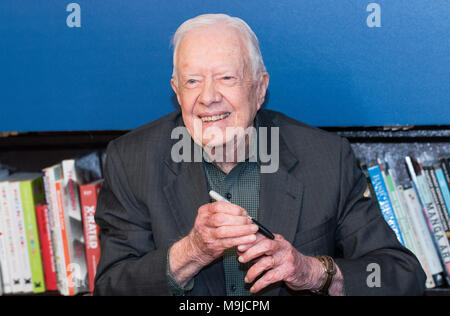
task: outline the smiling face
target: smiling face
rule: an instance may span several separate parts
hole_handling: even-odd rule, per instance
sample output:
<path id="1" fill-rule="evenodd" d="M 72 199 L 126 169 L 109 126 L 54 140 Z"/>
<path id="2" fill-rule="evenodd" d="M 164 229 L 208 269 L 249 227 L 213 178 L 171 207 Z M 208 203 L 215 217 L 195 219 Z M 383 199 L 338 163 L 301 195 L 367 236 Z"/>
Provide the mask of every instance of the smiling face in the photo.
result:
<path id="1" fill-rule="evenodd" d="M 172 78 L 171 85 L 177 96 L 181 109 L 184 123 L 195 142 L 203 147 L 207 145 L 213 147 L 224 145 L 232 140 L 235 135 L 226 132 L 227 128 L 246 128 L 253 125 L 253 121 L 257 112 L 263 102 L 269 79 L 268 74 L 264 73 L 254 80 L 245 37 L 235 28 L 222 24 L 198 28 L 188 32 L 179 44 L 176 57 L 176 77 Z M 215 129 L 220 129 L 224 138 L 211 137 L 210 132 Z"/>

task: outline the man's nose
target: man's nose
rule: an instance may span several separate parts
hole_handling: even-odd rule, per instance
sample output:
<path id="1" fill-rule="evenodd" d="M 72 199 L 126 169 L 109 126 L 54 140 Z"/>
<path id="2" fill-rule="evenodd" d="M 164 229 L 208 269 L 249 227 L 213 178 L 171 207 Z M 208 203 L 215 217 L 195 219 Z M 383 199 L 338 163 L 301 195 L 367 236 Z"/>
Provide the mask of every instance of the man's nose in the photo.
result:
<path id="1" fill-rule="evenodd" d="M 199 98 L 199 102 L 203 104 L 204 105 L 208 106 L 216 102 L 220 102 L 222 97 L 221 93 L 217 90 L 216 84 L 214 80 L 206 80 L 202 88 L 201 94 L 200 94 Z"/>

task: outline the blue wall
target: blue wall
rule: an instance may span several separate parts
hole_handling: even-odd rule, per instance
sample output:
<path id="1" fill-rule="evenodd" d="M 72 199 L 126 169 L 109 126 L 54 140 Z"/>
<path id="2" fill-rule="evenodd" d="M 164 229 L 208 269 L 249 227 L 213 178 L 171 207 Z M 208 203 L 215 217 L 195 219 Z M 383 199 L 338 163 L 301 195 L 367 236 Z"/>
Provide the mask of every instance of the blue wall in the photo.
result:
<path id="1" fill-rule="evenodd" d="M 171 112 L 174 108 L 169 80 L 172 72 L 170 38 L 181 22 L 202 13 L 221 12 L 240 17 L 247 21 L 259 38 L 264 59 L 271 78 L 267 108 L 279 110 L 298 119 L 317 126 L 405 125 L 450 124 L 450 9 L 448 0 L 373 0 L 381 6 L 381 28 L 369 28 L 366 22 L 368 14 L 366 7 L 372 1 L 356 0 L 226 0 L 147 0 L 74 0 L 81 6 L 81 28 L 68 28 L 66 6 L 73 0 L 0 0 L 0 131 L 33 131 L 131 129 Z"/>

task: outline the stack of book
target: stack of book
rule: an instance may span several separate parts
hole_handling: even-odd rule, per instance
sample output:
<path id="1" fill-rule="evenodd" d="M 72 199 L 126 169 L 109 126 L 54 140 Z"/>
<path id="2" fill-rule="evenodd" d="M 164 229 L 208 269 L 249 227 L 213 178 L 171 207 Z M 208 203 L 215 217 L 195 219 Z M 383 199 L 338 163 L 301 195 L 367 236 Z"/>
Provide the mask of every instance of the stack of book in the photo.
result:
<path id="1" fill-rule="evenodd" d="M 400 243 L 413 252 L 419 260 L 427 276 L 426 287 L 432 288 L 450 285 L 450 247 L 449 243 L 450 233 L 450 158 L 443 157 L 433 161 L 421 161 L 410 155 L 404 158 L 404 165 L 409 176 L 409 185 L 400 185 L 396 170 L 391 169 L 388 159 L 379 160 L 376 164 L 371 165 L 361 164 L 362 169 L 367 178 L 371 195 L 377 199 L 379 208 L 385 219 L 396 235 Z"/>
<path id="2" fill-rule="evenodd" d="M 0 293 L 5 294 L 42 293 L 48 291 L 57 291 L 62 295 L 69 296 L 93 292 L 93 282 L 100 253 L 97 227 L 94 220 L 97 198 L 102 182 L 101 153 L 95 152 L 77 159 L 68 159 L 44 169 L 39 173 L 17 173 L 10 175 L 0 174 Z"/>

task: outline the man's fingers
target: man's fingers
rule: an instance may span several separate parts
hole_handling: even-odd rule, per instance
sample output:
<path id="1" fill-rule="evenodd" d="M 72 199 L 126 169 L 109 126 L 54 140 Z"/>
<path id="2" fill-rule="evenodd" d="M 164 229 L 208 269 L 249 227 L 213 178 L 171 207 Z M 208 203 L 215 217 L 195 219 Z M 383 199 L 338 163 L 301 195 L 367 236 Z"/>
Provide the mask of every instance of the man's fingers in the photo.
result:
<path id="1" fill-rule="evenodd" d="M 250 224 L 252 225 L 248 225 L 226 226 L 221 226 L 215 229 L 215 237 L 220 239 L 227 238 L 239 237 L 244 236 L 251 235 L 256 233 L 258 229 L 258 225 Z"/>
<path id="2" fill-rule="evenodd" d="M 281 276 L 281 272 L 277 269 L 274 269 L 270 270 L 254 283 L 250 290 L 251 293 L 257 293 L 271 284 L 278 282 L 282 280 Z"/>
<path id="3" fill-rule="evenodd" d="M 217 202 L 214 202 L 209 204 L 209 211 L 213 213 L 223 213 L 238 216 L 248 216 L 247 211 L 243 208 L 235 204 L 230 203 L 221 201 Z"/>
<path id="4" fill-rule="evenodd" d="M 209 215 L 207 219 L 207 225 L 211 227 L 232 226 L 245 225 L 249 225 L 250 227 L 252 223 L 247 217 L 227 214 L 223 213 L 214 213 Z"/>
<path id="5" fill-rule="evenodd" d="M 259 232 L 256 234 L 257 238 L 256 241 L 253 243 L 252 244 L 240 245 L 237 250 L 238 250 L 238 254 L 240 255 L 244 253 L 246 251 L 251 247 L 255 245 L 255 243 L 257 243 L 261 240 L 268 237 L 266 237 Z"/>
<path id="6" fill-rule="evenodd" d="M 247 250 L 241 254 L 238 258 L 240 262 L 245 263 L 253 260 L 263 255 L 271 255 L 274 251 L 275 242 L 266 238 L 265 238 L 255 244 Z"/>
<path id="7" fill-rule="evenodd" d="M 251 283 L 262 273 L 273 268 L 274 262 L 274 261 L 272 256 L 264 256 L 264 257 L 257 261 L 248 271 L 244 280 L 247 283 Z"/>
<path id="8" fill-rule="evenodd" d="M 226 249 L 238 246 L 242 244 L 245 244 L 253 242 L 256 240 L 256 235 L 252 234 L 253 235 L 249 235 L 240 237 L 230 238 L 226 238 L 221 240 L 222 247 Z"/>

